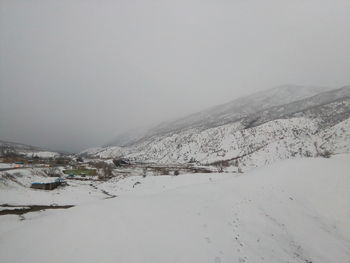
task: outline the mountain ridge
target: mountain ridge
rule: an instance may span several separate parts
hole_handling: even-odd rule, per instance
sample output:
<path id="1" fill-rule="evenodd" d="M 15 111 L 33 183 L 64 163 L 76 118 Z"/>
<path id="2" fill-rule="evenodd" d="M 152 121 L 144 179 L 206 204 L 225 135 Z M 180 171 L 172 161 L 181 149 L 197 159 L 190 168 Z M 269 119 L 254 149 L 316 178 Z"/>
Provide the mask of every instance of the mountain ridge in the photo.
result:
<path id="1" fill-rule="evenodd" d="M 198 128 L 202 130 L 213 127 L 226 124 L 237 120 L 255 112 L 269 108 L 273 106 L 277 106 L 313 96 L 322 92 L 331 90 L 333 88 L 327 87 L 306 86 L 296 85 L 282 85 L 235 99 L 229 102 L 211 107 L 175 120 L 163 122 L 149 129 L 140 132 L 134 131 L 133 133 L 138 134 L 135 136 L 127 136 L 127 133 L 123 133 L 114 140 L 112 144 L 106 144 L 103 146 L 129 146 L 136 144 L 153 136 L 163 135 L 167 133 L 176 132 L 185 129 Z M 123 137 L 128 137 L 124 142 Z"/>

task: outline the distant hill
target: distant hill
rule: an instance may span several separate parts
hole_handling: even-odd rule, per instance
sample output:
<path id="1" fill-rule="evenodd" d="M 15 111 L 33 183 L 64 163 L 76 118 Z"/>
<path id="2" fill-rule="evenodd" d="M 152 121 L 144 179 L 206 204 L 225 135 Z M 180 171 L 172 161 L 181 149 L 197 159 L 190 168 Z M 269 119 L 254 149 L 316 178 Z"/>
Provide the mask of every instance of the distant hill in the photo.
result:
<path id="1" fill-rule="evenodd" d="M 12 148 L 19 151 L 24 150 L 40 151 L 44 149 L 34 146 L 20 143 L 5 141 L 0 140 L 0 147 L 3 148 Z"/>
<path id="2" fill-rule="evenodd" d="M 50 151 L 34 146 L 20 143 L 4 141 L 0 140 L 0 156 L 5 154 L 5 153 L 10 151 L 19 154 L 27 156 L 37 156 L 43 158 L 55 157 L 60 155 L 60 153 Z"/>

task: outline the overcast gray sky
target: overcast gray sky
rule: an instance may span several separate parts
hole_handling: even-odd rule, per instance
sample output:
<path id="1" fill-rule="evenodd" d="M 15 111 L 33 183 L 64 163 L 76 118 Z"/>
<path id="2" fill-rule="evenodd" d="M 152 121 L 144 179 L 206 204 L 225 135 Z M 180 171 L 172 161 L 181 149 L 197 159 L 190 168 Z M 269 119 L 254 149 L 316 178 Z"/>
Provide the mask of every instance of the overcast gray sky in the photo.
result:
<path id="1" fill-rule="evenodd" d="M 131 128 L 153 124 L 160 121 L 185 115 L 247 94 L 283 84 L 319 85 L 335 87 L 350 84 L 350 0 L 344 0 L 128 0 L 110 1 L 34 0 L 0 0 L 0 140 L 10 140 L 59 150 L 76 151 L 108 142 L 119 133 Z"/>

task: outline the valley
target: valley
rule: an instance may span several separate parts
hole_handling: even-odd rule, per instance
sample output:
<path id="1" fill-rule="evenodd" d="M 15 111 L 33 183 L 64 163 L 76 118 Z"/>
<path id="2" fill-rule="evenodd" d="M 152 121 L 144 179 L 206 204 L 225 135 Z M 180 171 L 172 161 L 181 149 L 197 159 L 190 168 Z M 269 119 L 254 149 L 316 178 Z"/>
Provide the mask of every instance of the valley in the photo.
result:
<path id="1" fill-rule="evenodd" d="M 2 141 L 0 145 L 0 262 L 115 262 L 116 257 L 121 262 L 209 262 L 213 263 L 234 262 L 291 262 L 295 263 L 328 262 L 347 263 L 350 256 L 350 227 L 348 219 L 350 215 L 350 165 L 350 87 L 328 90 L 303 87 L 285 100 L 280 100 L 291 92 L 289 86 L 257 94 L 153 128 L 141 135 L 137 133 L 117 139 L 119 145 L 91 148 L 76 154 L 58 153 L 32 146 Z"/>

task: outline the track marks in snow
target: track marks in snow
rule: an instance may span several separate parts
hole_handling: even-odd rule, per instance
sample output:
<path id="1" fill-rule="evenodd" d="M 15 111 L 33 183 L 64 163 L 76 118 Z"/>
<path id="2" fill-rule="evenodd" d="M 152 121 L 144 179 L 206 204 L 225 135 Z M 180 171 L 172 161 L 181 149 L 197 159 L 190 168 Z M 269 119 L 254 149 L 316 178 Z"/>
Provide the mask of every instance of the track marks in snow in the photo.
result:
<path id="1" fill-rule="evenodd" d="M 95 184 L 91 183 L 90 186 L 94 189 L 100 191 L 107 196 L 105 199 L 109 199 L 117 197 L 116 195 L 111 194 L 105 190 L 98 188 Z"/>
<path id="2" fill-rule="evenodd" d="M 205 237 L 206 242 L 209 244 L 211 243 L 211 239 L 209 237 Z"/>
<path id="3" fill-rule="evenodd" d="M 241 230 L 241 224 L 240 220 L 241 208 L 243 206 L 247 203 L 245 199 L 242 200 L 237 202 L 236 202 L 234 206 L 232 207 L 233 211 L 233 218 L 231 222 L 228 222 L 228 226 L 232 227 L 233 234 L 233 238 L 234 246 L 236 247 L 236 251 L 238 255 L 238 262 L 240 263 L 244 263 L 248 262 L 248 258 L 245 254 L 244 251 L 244 247 L 245 245 L 242 239 L 240 234 Z"/>
<path id="4" fill-rule="evenodd" d="M 220 257 L 215 257 L 214 263 L 221 263 L 222 261 Z"/>

